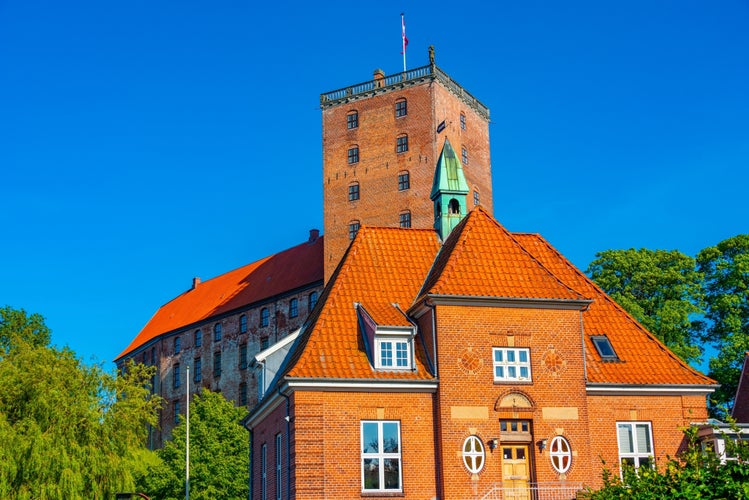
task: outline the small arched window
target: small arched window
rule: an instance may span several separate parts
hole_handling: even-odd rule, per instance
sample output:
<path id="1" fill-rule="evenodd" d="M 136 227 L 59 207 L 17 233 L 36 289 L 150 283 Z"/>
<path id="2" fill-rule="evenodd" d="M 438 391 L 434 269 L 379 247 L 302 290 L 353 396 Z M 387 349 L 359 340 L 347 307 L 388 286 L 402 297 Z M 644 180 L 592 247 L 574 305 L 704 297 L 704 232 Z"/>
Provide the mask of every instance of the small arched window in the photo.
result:
<path id="1" fill-rule="evenodd" d="M 398 117 L 406 116 L 407 114 L 407 103 L 406 99 L 400 99 L 396 101 L 395 106 L 395 116 Z"/>
<path id="2" fill-rule="evenodd" d="M 549 449 L 549 453 L 553 468 L 559 473 L 564 473 L 570 468 L 572 455 L 571 449 L 568 441 L 563 436 L 555 436 L 552 440 Z"/>
<path id="3" fill-rule="evenodd" d="M 483 469 L 485 456 L 484 447 L 482 442 L 475 434 L 467 437 L 463 444 L 462 455 L 464 464 L 471 474 L 477 474 Z"/>
<path id="4" fill-rule="evenodd" d="M 347 129 L 353 129 L 358 128 L 358 112 L 356 111 L 351 111 L 347 113 Z"/>
<path id="5" fill-rule="evenodd" d="M 242 314 L 239 319 L 240 319 L 240 333 L 242 333 L 242 334 L 247 332 L 247 316 L 244 314 Z"/>
<path id="6" fill-rule="evenodd" d="M 347 158 L 348 164 L 355 164 L 359 162 L 359 148 L 356 144 L 348 149 Z"/>
<path id="7" fill-rule="evenodd" d="M 404 134 L 397 137 L 396 148 L 396 152 L 399 153 L 403 153 L 408 151 L 408 136 Z"/>
<path id="8" fill-rule="evenodd" d="M 479 192 L 476 188 L 473 192 L 473 196 L 474 206 L 479 206 L 480 204 L 480 199 Z"/>
<path id="9" fill-rule="evenodd" d="M 199 329 L 194 332 L 194 343 L 195 347 L 200 347 L 202 344 L 202 331 Z"/>
<path id="10" fill-rule="evenodd" d="M 358 232 L 360 228 L 360 223 L 358 220 L 354 220 L 349 223 L 349 239 L 351 240 L 355 237 Z"/>
<path id="11" fill-rule="evenodd" d="M 269 324 L 269 312 L 268 308 L 262 308 L 261 313 L 260 326 L 263 327 L 267 327 Z"/>
<path id="12" fill-rule="evenodd" d="M 453 215 L 458 215 L 461 213 L 460 209 L 460 205 L 458 201 L 454 198 L 449 201 L 448 208 L 448 214 Z"/>
<path id="13" fill-rule="evenodd" d="M 352 182 L 348 187 L 348 200 L 351 201 L 355 201 L 360 199 L 360 186 L 358 182 Z"/>
<path id="14" fill-rule="evenodd" d="M 220 341 L 222 337 L 222 328 L 221 323 L 216 323 L 214 326 L 214 341 Z"/>
<path id="15" fill-rule="evenodd" d="M 399 214 L 399 224 L 401 228 L 410 228 L 411 226 L 411 212 L 409 211 L 404 211 Z"/>
<path id="16" fill-rule="evenodd" d="M 402 171 L 398 173 L 398 190 L 401 191 L 410 189 L 410 175 L 408 171 Z"/>
<path id="17" fill-rule="evenodd" d="M 309 295 L 308 300 L 308 308 L 310 312 L 315 306 L 317 302 L 318 298 L 318 294 L 315 290 Z"/>

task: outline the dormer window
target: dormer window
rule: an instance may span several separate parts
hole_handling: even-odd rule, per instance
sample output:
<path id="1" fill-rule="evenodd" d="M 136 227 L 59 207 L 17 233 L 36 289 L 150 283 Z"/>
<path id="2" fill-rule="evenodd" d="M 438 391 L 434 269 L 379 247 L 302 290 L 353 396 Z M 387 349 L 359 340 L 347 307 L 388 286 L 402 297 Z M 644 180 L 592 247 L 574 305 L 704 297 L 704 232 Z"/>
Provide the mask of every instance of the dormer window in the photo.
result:
<path id="1" fill-rule="evenodd" d="M 591 336 L 591 339 L 598 353 L 604 361 L 616 361 L 619 359 L 611 344 L 609 339 L 604 334 L 599 336 Z"/>
<path id="2" fill-rule="evenodd" d="M 390 370 L 402 370 L 411 368 L 411 341 L 410 336 L 392 336 L 389 334 L 384 334 L 377 333 L 375 338 L 376 360 L 376 368 Z"/>

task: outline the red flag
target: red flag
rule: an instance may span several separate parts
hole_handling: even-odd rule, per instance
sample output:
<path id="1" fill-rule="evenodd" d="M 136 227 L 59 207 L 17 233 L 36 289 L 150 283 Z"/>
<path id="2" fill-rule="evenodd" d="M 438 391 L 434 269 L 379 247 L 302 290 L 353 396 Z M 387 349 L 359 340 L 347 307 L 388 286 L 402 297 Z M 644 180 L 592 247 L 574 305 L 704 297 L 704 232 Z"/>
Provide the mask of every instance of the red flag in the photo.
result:
<path id="1" fill-rule="evenodd" d="M 402 50 L 401 54 L 405 54 L 406 48 L 408 44 L 408 39 L 406 36 L 406 31 L 404 18 L 404 14 L 401 14 L 402 20 Z"/>

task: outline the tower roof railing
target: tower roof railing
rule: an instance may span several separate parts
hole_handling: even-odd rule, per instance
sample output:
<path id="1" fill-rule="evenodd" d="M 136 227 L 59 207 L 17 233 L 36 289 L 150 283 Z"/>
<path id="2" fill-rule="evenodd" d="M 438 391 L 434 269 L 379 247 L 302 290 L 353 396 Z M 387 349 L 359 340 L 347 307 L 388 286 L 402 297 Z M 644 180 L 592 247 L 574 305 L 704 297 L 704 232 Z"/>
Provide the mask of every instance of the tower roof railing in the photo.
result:
<path id="1" fill-rule="evenodd" d="M 369 81 L 360 83 L 336 90 L 320 94 L 320 107 L 325 108 L 330 107 L 354 100 L 369 97 L 378 93 L 382 93 L 417 84 L 427 80 L 437 80 L 485 118 L 489 120 L 489 109 L 454 80 L 434 64 L 431 64 L 388 76 L 376 77 Z"/>

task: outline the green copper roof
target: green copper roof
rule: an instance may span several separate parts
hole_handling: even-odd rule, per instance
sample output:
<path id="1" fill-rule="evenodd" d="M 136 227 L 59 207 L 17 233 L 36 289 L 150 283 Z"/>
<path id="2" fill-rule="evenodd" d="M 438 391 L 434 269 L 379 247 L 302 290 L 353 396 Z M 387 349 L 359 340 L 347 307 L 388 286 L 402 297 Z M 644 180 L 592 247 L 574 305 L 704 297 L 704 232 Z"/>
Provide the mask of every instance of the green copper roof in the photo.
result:
<path id="1" fill-rule="evenodd" d="M 465 194 L 469 192 L 469 188 L 465 179 L 461 163 L 450 143 L 446 137 L 442 151 L 438 160 L 432 189 L 430 197 L 433 200 L 439 193 L 448 194 L 446 193 Z"/>

